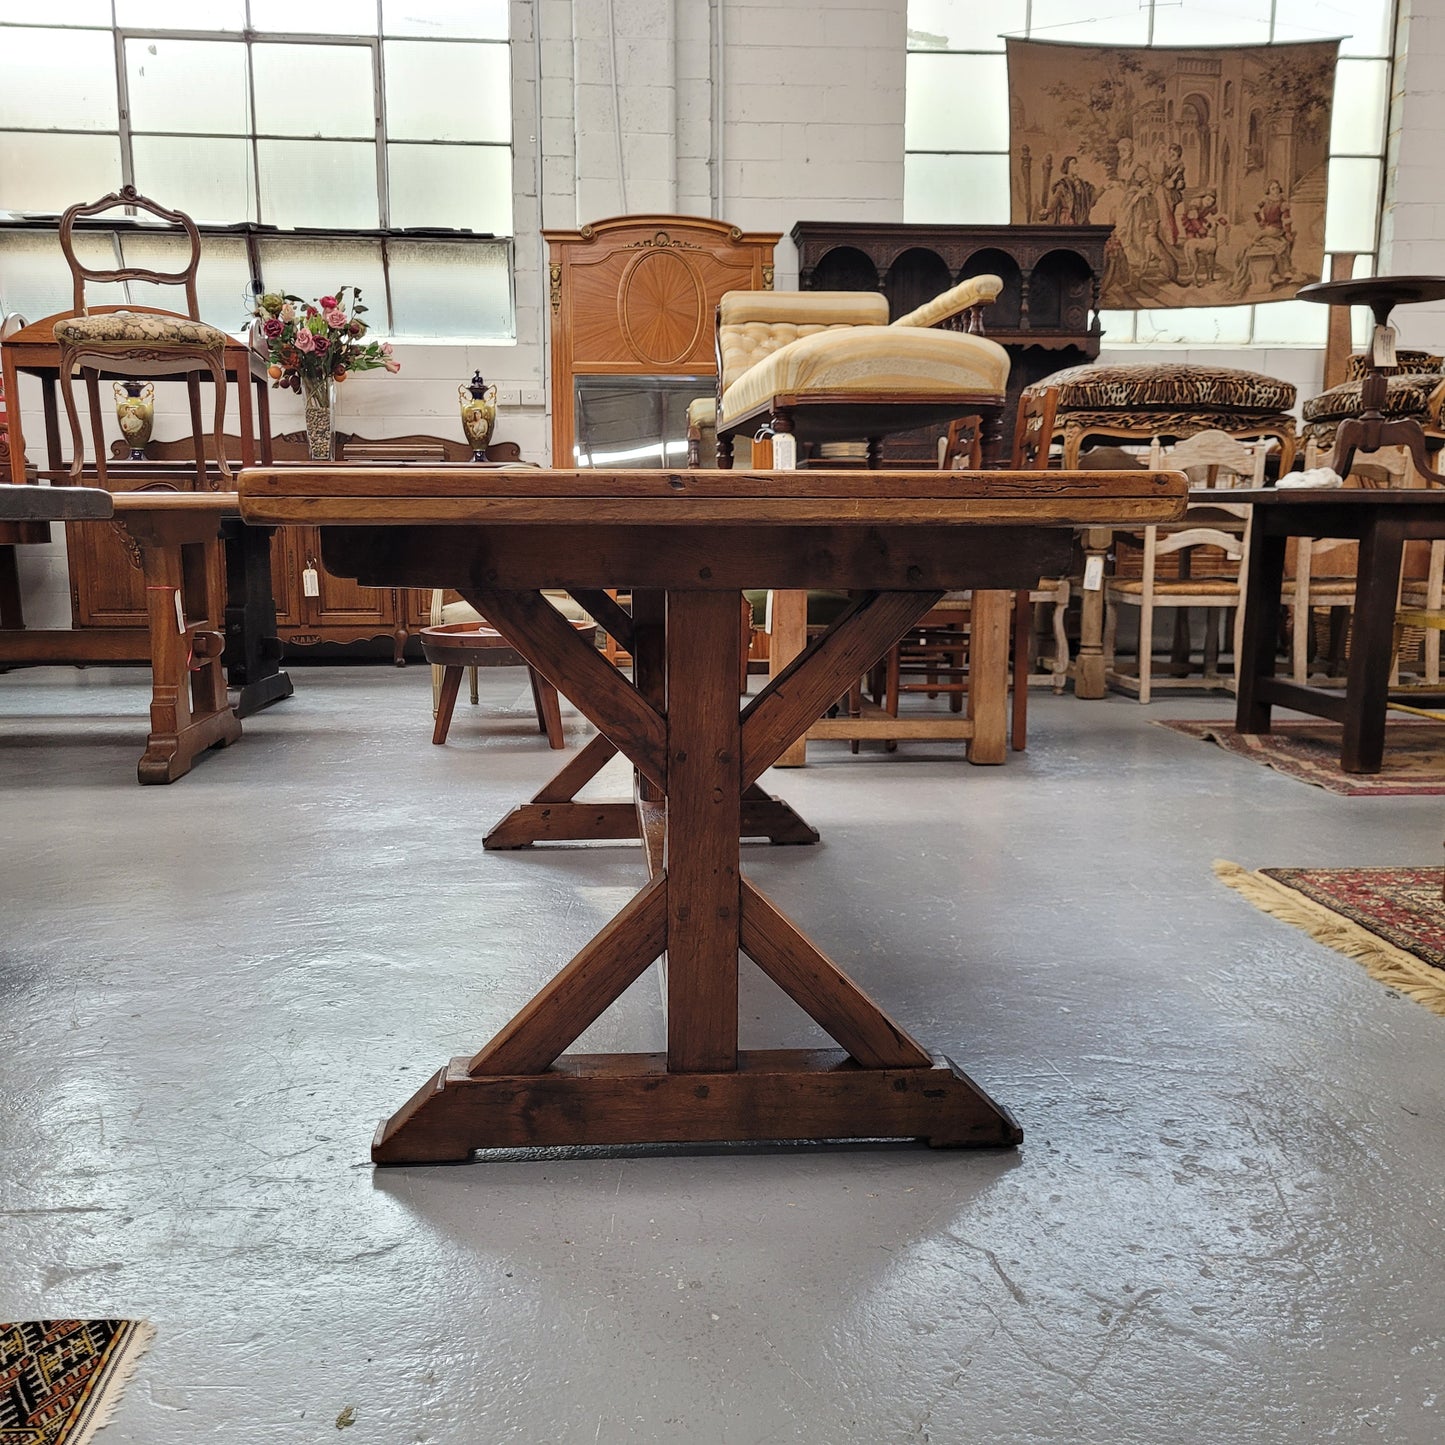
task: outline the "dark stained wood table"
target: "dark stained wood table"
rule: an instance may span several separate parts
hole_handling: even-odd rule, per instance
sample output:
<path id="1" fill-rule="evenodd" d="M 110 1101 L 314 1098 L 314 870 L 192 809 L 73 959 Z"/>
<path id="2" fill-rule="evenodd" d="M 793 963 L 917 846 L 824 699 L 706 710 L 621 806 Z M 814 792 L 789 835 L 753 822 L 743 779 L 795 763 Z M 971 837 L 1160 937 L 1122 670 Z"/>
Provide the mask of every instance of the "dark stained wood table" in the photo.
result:
<path id="1" fill-rule="evenodd" d="M 1262 489 L 1230 491 L 1229 501 L 1254 504 L 1244 600 L 1245 615 L 1238 667 L 1236 729 L 1243 734 L 1269 733 L 1273 706 L 1282 706 L 1343 723 L 1341 767 L 1346 773 L 1378 773 L 1383 756 L 1395 616 L 1405 541 L 1445 539 L 1445 490 Z M 1304 686 L 1275 675 L 1286 548 L 1289 537 L 1355 538 L 1360 542 L 1349 658 L 1344 692 Z"/>
<path id="2" fill-rule="evenodd" d="M 763 772 L 950 588 L 1020 589 L 1067 563 L 1074 527 L 1170 521 L 1182 514 L 1187 485 L 1181 473 L 489 471 L 477 469 L 276 467 L 249 468 L 240 479 L 242 516 L 251 523 L 321 525 L 326 568 L 364 584 L 455 588 L 600 731 L 535 797 L 502 820 L 485 841 L 494 850 L 560 838 L 641 838 L 650 880 L 520 1013 L 474 1055 L 454 1058 L 378 1129 L 371 1154 L 380 1165 L 463 1160 L 478 1148 L 796 1139 L 921 1138 L 936 1146 L 1009 1146 L 1023 1137 L 1015 1119 L 948 1059 L 923 1048 L 740 872 L 740 837 L 807 843 L 818 835 L 785 804 L 758 787 Z M 741 708 L 738 693 L 738 592 L 745 587 L 854 589 L 857 599 L 815 643 Z M 840 1051 L 738 1050 L 738 967 L 744 952 L 841 1045 Z M 666 954 L 666 1053 L 582 1055 L 563 1052 L 652 962 Z M 631 588 L 634 614 L 603 619 L 635 661 L 630 684 L 540 594 L 547 587 L 590 597 L 603 587 Z M 618 751 L 636 768 L 633 800 L 580 802 L 575 794 Z"/>

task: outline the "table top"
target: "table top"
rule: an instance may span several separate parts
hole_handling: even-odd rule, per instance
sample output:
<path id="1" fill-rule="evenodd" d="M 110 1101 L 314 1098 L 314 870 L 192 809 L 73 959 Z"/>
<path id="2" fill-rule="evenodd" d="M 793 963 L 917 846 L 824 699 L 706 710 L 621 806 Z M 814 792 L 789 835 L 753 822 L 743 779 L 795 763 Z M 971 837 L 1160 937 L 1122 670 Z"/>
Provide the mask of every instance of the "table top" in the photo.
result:
<path id="1" fill-rule="evenodd" d="M 58 487 L 29 484 L 0 483 L 0 521 L 104 520 L 113 515 L 113 499 L 111 493 L 95 487 Z"/>
<path id="2" fill-rule="evenodd" d="M 236 516 L 240 511 L 240 498 L 236 492 L 184 492 L 167 491 L 139 491 L 104 493 L 113 499 L 115 515 L 119 518 L 145 512 L 226 516 Z"/>
<path id="3" fill-rule="evenodd" d="M 239 479 L 241 513 L 251 523 L 343 526 L 412 525 L 579 525 L 622 527 L 832 528 L 960 526 L 1071 527 L 1170 521 L 1182 515 L 1188 485 L 1183 473 L 1163 471 L 912 471 L 578 470 L 506 469 L 431 464 L 396 467 L 261 466 L 244 469 Z"/>
<path id="4" fill-rule="evenodd" d="M 1260 489 L 1190 489 L 1189 498 L 1191 505 L 1224 500 L 1237 504 L 1245 503 L 1270 508 L 1297 506 L 1393 509 L 1422 508 L 1428 510 L 1445 508 L 1445 489 L 1385 488 L 1332 488 L 1269 487 Z"/>
<path id="5" fill-rule="evenodd" d="M 1312 283 L 1301 288 L 1296 294 L 1298 299 L 1333 305 L 1363 305 L 1372 307 L 1389 308 L 1399 304 L 1416 304 L 1445 299 L 1445 276 L 1376 276 Z"/>

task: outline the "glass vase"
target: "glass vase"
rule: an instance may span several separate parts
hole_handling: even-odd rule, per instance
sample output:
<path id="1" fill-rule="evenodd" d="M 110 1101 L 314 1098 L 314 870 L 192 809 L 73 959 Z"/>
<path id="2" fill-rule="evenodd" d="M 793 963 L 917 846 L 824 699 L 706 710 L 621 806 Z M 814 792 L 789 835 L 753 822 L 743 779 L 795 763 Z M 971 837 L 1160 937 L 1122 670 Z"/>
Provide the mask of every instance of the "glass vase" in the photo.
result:
<path id="1" fill-rule="evenodd" d="M 328 462 L 334 458 L 334 382 L 329 375 L 323 378 L 302 378 L 302 392 L 309 459 Z"/>

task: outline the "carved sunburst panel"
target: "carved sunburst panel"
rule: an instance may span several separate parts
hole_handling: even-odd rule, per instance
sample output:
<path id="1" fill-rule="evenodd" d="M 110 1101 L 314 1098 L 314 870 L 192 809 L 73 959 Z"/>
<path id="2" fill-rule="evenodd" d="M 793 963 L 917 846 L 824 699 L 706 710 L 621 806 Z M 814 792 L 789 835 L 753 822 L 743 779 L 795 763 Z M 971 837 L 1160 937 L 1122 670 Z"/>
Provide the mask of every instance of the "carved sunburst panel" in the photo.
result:
<path id="1" fill-rule="evenodd" d="M 672 250 L 649 250 L 638 256 L 625 268 L 617 294 L 618 323 L 623 337 L 639 361 L 656 366 L 672 366 L 684 361 L 693 351 L 704 333 L 707 320 L 706 292 L 692 260 Z"/>

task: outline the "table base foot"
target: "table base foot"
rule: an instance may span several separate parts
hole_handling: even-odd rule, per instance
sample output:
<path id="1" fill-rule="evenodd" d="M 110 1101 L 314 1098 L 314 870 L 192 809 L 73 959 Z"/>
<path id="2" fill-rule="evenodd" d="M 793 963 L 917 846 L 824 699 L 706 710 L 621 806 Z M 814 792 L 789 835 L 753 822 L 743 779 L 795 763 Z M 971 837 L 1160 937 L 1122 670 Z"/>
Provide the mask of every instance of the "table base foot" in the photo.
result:
<path id="1" fill-rule="evenodd" d="M 465 1161 L 474 1150 L 817 1139 L 923 1139 L 935 1147 L 1016 1147 L 1023 1132 L 1015 1118 L 943 1055 L 934 1055 L 931 1067 L 864 1069 L 839 1050 L 741 1051 L 736 1072 L 668 1073 L 665 1054 L 562 1055 L 546 1072 L 519 1075 L 469 1076 L 467 1056 L 454 1059 L 376 1131 L 372 1159 L 381 1166 Z"/>
<path id="2" fill-rule="evenodd" d="M 239 739 L 242 731 L 240 721 L 228 706 L 222 711 L 194 721 L 178 733 L 152 734 L 137 767 L 138 780 L 142 784 L 169 784 L 188 773 L 197 757 L 210 748 L 227 746 Z"/>
<path id="3" fill-rule="evenodd" d="M 255 714 L 267 707 L 293 695 L 295 687 L 286 671 L 277 671 L 265 677 L 241 686 L 234 710 L 237 717 L 242 719 Z"/>
<path id="4" fill-rule="evenodd" d="M 489 851 L 522 849 L 538 842 L 605 840 L 636 840 L 640 837 L 636 806 L 633 801 L 574 801 L 538 803 L 534 801 L 517 806 L 497 823 L 483 839 L 483 848 Z M 741 805 L 741 837 L 765 838 L 774 845 L 804 845 L 818 842 L 821 835 L 787 804 L 755 787 L 745 792 Z"/>

